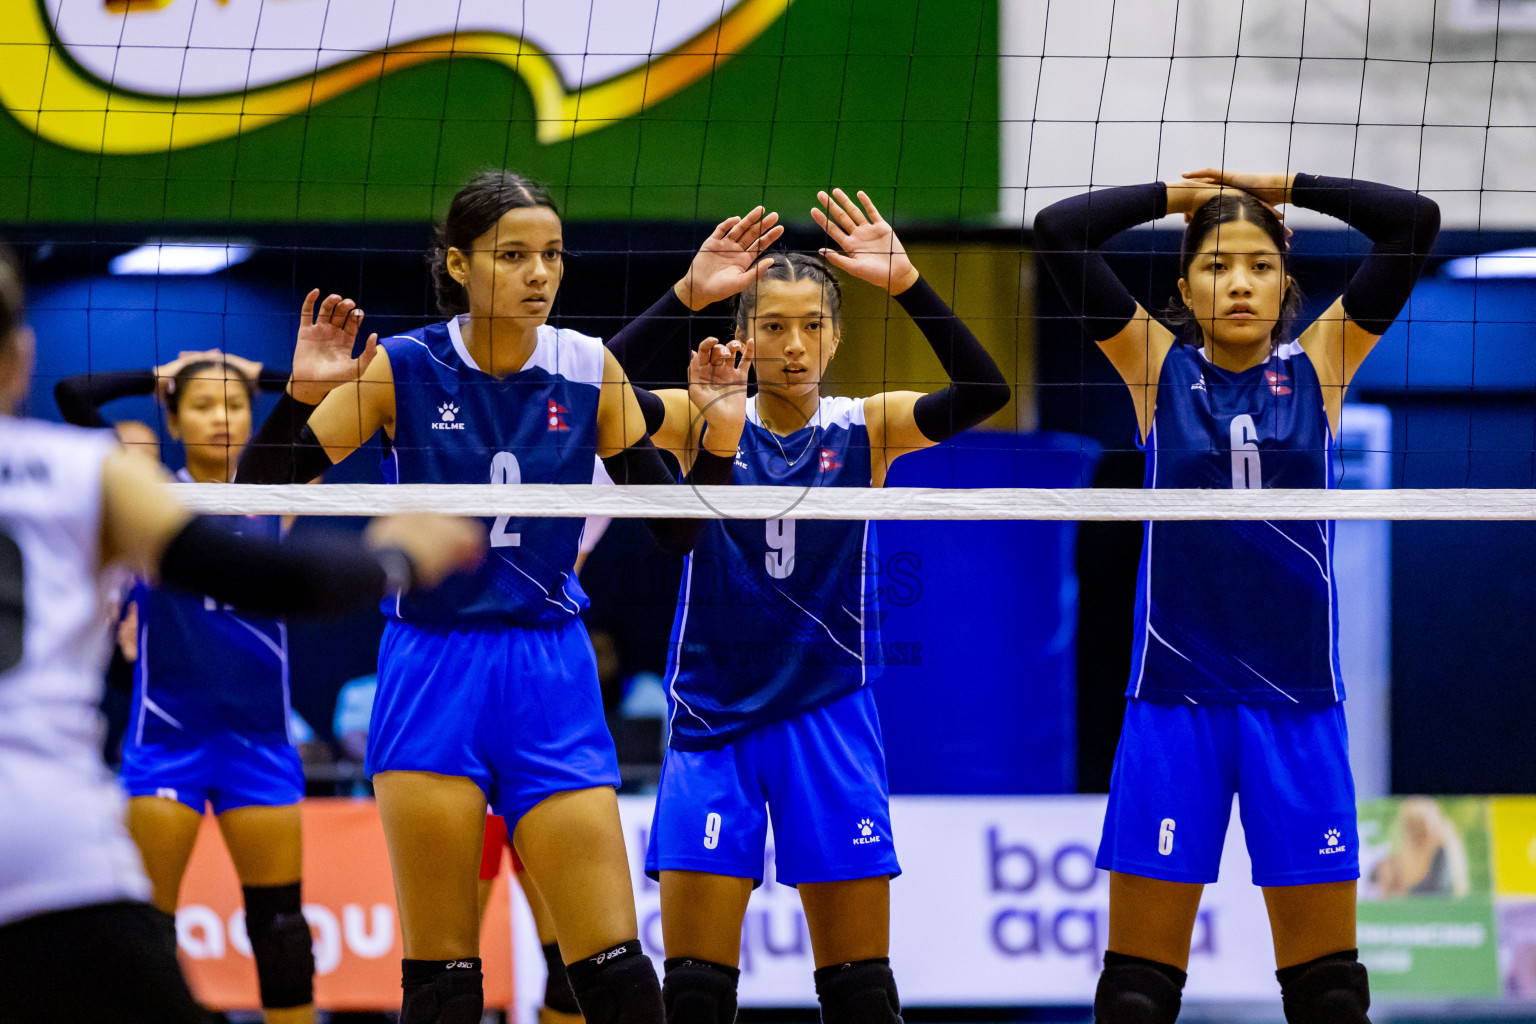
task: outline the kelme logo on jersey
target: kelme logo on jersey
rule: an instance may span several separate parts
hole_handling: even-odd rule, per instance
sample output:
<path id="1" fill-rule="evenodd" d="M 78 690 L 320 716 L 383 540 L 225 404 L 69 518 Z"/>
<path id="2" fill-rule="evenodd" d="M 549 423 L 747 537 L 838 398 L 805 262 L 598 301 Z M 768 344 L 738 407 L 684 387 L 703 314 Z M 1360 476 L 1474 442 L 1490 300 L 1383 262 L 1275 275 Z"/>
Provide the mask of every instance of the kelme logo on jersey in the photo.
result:
<path id="1" fill-rule="evenodd" d="M 1205 379 L 1202 374 L 1196 382 L 1191 385 L 1191 391 L 1206 391 L 1207 388 Z"/>
<path id="2" fill-rule="evenodd" d="M 842 468 L 842 464 L 838 459 L 836 453 L 823 447 L 820 452 L 819 468 L 821 472 L 828 472 L 835 469 Z"/>
<path id="3" fill-rule="evenodd" d="M 551 399 L 548 403 L 547 425 L 550 431 L 568 431 L 570 428 L 564 420 L 563 415 L 568 414 L 569 410 Z"/>
<path id="4" fill-rule="evenodd" d="M 430 425 L 432 429 L 445 430 L 465 430 L 465 424 L 456 420 L 459 410 L 457 406 L 450 402 L 445 402 L 438 407 L 440 420 Z"/>
<path id="5" fill-rule="evenodd" d="M 1292 393 L 1292 389 L 1288 385 L 1291 379 L 1282 372 L 1265 370 L 1265 377 L 1273 394 L 1278 395 L 1287 395 Z"/>
<path id="6" fill-rule="evenodd" d="M 1347 852 L 1348 846 L 1340 843 L 1340 832 L 1336 829 L 1328 829 L 1325 833 L 1325 847 L 1319 849 L 1319 855 L 1329 855 Z"/>
<path id="7" fill-rule="evenodd" d="M 863 845 L 882 842 L 882 837 L 874 832 L 875 826 L 871 819 L 863 818 L 858 823 L 856 827 L 860 835 L 853 839 L 854 845 Z"/>

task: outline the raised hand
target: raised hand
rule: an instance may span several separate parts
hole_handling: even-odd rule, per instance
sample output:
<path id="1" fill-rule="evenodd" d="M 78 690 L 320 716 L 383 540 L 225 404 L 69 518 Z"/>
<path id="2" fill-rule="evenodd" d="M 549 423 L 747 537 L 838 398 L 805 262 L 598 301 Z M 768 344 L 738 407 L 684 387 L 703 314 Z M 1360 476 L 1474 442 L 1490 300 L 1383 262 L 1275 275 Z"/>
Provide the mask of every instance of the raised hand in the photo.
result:
<path id="1" fill-rule="evenodd" d="M 1272 207 L 1290 203 L 1290 190 L 1295 174 L 1231 172 L 1219 169 L 1206 168 L 1198 171 L 1186 172 L 1181 176 L 1185 179 L 1213 186 L 1225 186 L 1240 189 L 1252 195 Z"/>
<path id="2" fill-rule="evenodd" d="M 884 289 L 895 296 L 915 284 L 919 276 L 891 226 L 883 219 L 865 192 L 857 191 L 858 205 L 840 189 L 834 189 L 830 197 L 824 190 L 816 195 L 825 211 L 813 207 L 811 214 L 816 222 L 842 250 L 842 253 L 823 248 L 820 253 L 835 266 L 854 276 Z"/>
<path id="3" fill-rule="evenodd" d="M 776 212 L 768 213 L 760 205 L 744 217 L 730 217 L 718 225 L 696 254 L 686 275 L 674 286 L 678 298 L 695 311 L 737 294 L 759 280 L 773 262 L 773 258 L 759 260 L 760 254 L 782 236 L 784 228 L 778 225 L 779 216 Z"/>
<path id="4" fill-rule="evenodd" d="M 209 350 L 188 350 L 180 351 L 175 359 L 155 367 L 153 371 L 156 381 L 156 392 L 162 403 L 166 398 L 173 380 L 187 366 L 201 362 L 224 362 L 227 357 L 220 349 Z"/>
<path id="5" fill-rule="evenodd" d="M 376 354 L 378 337 L 376 333 L 369 336 L 360 357 L 353 358 L 352 353 L 364 315 L 352 300 L 333 294 L 320 303 L 317 315 L 315 304 L 321 292 L 314 288 L 304 299 L 289 388 L 295 400 L 312 405 L 317 404 L 338 385 L 359 379 Z"/>
<path id="6" fill-rule="evenodd" d="M 734 453 L 745 421 L 748 377 L 755 351 L 755 341 L 723 343 L 712 337 L 704 340 L 690 359 L 688 373 L 690 401 L 709 425 L 704 437 L 705 447 L 716 454 L 729 455 Z"/>

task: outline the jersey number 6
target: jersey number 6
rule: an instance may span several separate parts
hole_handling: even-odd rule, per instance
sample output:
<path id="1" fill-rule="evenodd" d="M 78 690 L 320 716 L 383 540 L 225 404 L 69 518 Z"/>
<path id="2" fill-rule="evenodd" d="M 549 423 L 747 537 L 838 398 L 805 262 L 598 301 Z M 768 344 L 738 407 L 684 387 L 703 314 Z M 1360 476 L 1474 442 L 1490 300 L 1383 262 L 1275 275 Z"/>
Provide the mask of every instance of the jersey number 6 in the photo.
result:
<path id="1" fill-rule="evenodd" d="M 1257 430 L 1251 415 L 1243 414 L 1233 418 L 1229 426 L 1233 489 L 1258 489 L 1262 487 L 1262 480 Z"/>
<path id="2" fill-rule="evenodd" d="M 516 485 L 521 483 L 520 467 L 514 454 L 509 452 L 497 452 L 491 461 L 490 474 L 490 484 L 495 485 Z M 520 546 L 520 534 L 507 529 L 510 517 L 506 515 L 496 516 L 490 532 L 489 543 L 492 548 Z"/>
<path id="3" fill-rule="evenodd" d="M 765 562 L 766 570 L 770 577 L 777 579 L 786 579 L 793 573 L 795 558 L 795 520 L 781 518 L 766 520 L 766 542 L 769 549 L 765 554 Z"/>

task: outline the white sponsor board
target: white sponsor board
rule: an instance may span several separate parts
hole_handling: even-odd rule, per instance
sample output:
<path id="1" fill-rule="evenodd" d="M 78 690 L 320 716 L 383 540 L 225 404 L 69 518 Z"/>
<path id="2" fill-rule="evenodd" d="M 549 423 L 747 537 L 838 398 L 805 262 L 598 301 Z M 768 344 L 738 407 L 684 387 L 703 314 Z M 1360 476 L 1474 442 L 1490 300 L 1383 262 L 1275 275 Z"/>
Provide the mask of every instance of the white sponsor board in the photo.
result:
<path id="1" fill-rule="evenodd" d="M 904 1003 L 912 1005 L 1006 1005 L 1091 1003 L 1108 931 L 1108 876 L 1093 866 L 1104 810 L 1104 797 L 898 797 L 891 802 L 895 839 L 904 874 L 892 883 L 891 959 Z M 1278 999 L 1267 919 L 1260 890 L 1253 886 L 1240 823 L 1234 814 L 1217 884 L 1207 887 L 1195 933 L 1186 999 Z M 771 836 L 763 885 L 754 892 L 743 928 L 741 1003 L 747 1006 L 814 1006 L 812 951 L 797 893 L 774 879 Z M 663 955 L 658 888 L 641 871 L 654 800 L 637 796 L 620 800 L 644 945 L 660 968 Z M 543 990 L 543 961 L 525 907 L 514 912 L 518 1020 L 531 1021 Z"/>

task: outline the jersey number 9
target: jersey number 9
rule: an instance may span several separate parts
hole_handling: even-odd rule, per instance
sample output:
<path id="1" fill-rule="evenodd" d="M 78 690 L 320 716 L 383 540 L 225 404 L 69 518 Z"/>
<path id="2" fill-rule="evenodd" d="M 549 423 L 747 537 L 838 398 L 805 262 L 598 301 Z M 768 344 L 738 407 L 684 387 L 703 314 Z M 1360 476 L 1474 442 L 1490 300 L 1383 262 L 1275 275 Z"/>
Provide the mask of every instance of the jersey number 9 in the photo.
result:
<path id="1" fill-rule="evenodd" d="M 795 520 L 781 518 L 766 520 L 766 542 L 769 550 L 765 554 L 765 567 L 769 576 L 776 579 L 786 579 L 793 573 L 795 560 Z"/>
<path id="2" fill-rule="evenodd" d="M 491 461 L 490 474 L 490 484 L 495 485 L 516 485 L 521 483 L 520 468 L 515 455 L 509 452 L 497 452 Z M 508 531 L 510 517 L 506 515 L 496 516 L 490 532 L 489 543 L 492 548 L 520 546 L 520 533 Z"/>

